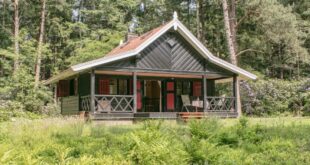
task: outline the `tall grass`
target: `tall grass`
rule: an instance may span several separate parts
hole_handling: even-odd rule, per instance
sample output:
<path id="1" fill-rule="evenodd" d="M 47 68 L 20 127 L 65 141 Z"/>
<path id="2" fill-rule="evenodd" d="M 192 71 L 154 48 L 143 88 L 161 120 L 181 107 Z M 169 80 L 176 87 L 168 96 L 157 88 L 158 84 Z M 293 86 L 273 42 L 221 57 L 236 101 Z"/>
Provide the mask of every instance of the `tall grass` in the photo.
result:
<path id="1" fill-rule="evenodd" d="M 56 118 L 30 121 L 20 121 L 0 123 L 0 164 L 243 164 L 310 164 L 310 119 L 300 118 L 247 119 L 243 118 L 239 120 L 234 119 L 220 120 L 216 119 L 194 120 L 184 124 L 179 124 L 166 121 L 145 121 L 134 125 L 126 126 L 108 126 L 92 123 L 86 123 L 80 120 L 69 118 Z"/>

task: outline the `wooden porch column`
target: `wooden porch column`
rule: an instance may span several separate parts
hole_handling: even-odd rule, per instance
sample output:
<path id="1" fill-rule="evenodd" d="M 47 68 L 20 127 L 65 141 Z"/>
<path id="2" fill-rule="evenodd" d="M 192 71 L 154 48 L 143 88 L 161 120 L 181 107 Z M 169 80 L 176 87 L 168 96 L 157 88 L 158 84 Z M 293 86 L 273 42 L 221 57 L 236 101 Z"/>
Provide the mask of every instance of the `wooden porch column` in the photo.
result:
<path id="1" fill-rule="evenodd" d="M 238 112 L 238 100 L 237 96 L 238 98 L 237 92 L 238 86 L 237 79 L 237 75 L 234 75 L 233 78 L 233 95 L 235 99 L 234 102 L 234 108 L 235 112 Z"/>
<path id="2" fill-rule="evenodd" d="M 133 72 L 133 95 L 134 99 L 133 108 L 134 113 L 138 112 L 137 111 L 137 73 L 135 72 Z"/>
<path id="3" fill-rule="evenodd" d="M 94 114 L 95 110 L 95 74 L 94 70 L 91 70 L 90 77 L 90 108 L 91 112 L 93 112 Z"/>
<path id="4" fill-rule="evenodd" d="M 207 110 L 207 80 L 206 75 L 203 75 L 202 79 L 203 77 L 203 102 L 204 112 L 208 111 Z"/>

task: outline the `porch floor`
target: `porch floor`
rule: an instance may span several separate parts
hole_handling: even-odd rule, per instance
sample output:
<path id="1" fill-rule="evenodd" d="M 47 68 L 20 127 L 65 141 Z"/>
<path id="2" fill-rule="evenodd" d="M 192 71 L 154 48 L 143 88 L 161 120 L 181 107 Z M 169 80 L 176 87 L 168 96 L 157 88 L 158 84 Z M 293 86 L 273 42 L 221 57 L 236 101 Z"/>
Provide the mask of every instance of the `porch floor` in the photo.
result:
<path id="1" fill-rule="evenodd" d="M 148 119 L 163 119 L 174 120 L 179 119 L 183 116 L 193 116 L 197 115 L 197 112 L 138 112 L 136 113 L 99 113 L 90 115 L 92 120 L 129 120 Z M 213 117 L 226 118 L 236 118 L 238 114 L 236 112 L 222 111 L 220 112 L 200 112 L 199 114 L 199 118 Z"/>

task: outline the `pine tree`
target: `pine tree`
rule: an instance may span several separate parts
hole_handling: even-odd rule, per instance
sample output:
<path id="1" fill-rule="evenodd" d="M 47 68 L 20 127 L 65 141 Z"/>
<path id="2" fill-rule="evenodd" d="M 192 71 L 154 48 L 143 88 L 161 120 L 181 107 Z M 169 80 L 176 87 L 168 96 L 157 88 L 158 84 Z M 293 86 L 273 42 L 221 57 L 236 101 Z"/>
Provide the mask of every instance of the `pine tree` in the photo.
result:
<path id="1" fill-rule="evenodd" d="M 43 38 L 44 34 L 45 20 L 45 12 L 46 4 L 46 0 L 41 0 L 41 6 L 42 4 L 41 11 L 41 19 L 40 28 L 38 44 L 37 53 L 37 57 L 35 73 L 35 87 L 38 87 L 40 79 L 41 68 L 42 52 Z"/>

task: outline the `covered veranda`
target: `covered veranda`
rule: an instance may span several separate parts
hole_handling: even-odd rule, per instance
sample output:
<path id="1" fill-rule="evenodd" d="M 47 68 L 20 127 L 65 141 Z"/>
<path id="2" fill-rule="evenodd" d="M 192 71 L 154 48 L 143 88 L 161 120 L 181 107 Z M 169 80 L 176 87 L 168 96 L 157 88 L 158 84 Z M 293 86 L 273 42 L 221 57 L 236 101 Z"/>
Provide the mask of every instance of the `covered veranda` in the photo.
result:
<path id="1" fill-rule="evenodd" d="M 125 71 L 92 70 L 90 73 L 90 93 L 85 95 L 80 95 L 81 103 L 81 111 L 88 111 L 96 117 L 103 118 L 175 118 L 180 114 L 196 112 L 201 113 L 192 113 L 205 116 L 214 115 L 220 115 L 224 117 L 234 117 L 237 115 L 236 82 L 236 76 L 231 77 L 215 74 L 204 74 L 204 75 L 184 73 L 144 72 L 138 71 L 131 72 Z M 216 80 L 229 79 L 234 80 L 229 83 L 231 89 L 227 89 L 232 92 L 224 96 L 216 94 Z"/>

